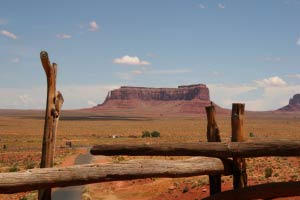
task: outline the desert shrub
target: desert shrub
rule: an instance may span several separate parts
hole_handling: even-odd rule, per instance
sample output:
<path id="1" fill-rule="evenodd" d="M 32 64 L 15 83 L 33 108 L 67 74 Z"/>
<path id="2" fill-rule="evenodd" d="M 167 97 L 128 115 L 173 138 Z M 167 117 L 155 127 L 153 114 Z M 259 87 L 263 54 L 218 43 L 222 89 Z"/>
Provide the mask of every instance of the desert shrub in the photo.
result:
<path id="1" fill-rule="evenodd" d="M 18 166 L 16 164 L 14 165 L 13 166 L 9 168 L 9 172 L 16 172 L 20 170 Z"/>
<path id="2" fill-rule="evenodd" d="M 254 133 L 252 132 L 250 132 L 249 135 L 249 137 L 255 137 Z"/>
<path id="3" fill-rule="evenodd" d="M 183 193 L 185 193 L 189 191 L 189 190 L 188 186 L 185 186 L 182 192 Z"/>
<path id="4" fill-rule="evenodd" d="M 27 197 L 23 196 L 25 197 L 20 197 L 19 200 L 27 200 Z"/>
<path id="5" fill-rule="evenodd" d="M 151 133 L 151 137 L 160 137 L 160 132 L 156 131 L 152 131 Z"/>
<path id="6" fill-rule="evenodd" d="M 33 169 L 35 167 L 35 163 L 33 161 L 30 161 L 26 162 L 25 168 L 28 169 Z"/>
<path id="7" fill-rule="evenodd" d="M 265 178 L 267 178 L 271 177 L 273 172 L 272 168 L 268 168 L 270 167 L 266 168 L 265 169 Z"/>
<path id="8" fill-rule="evenodd" d="M 114 155 L 113 162 L 118 163 L 126 160 L 125 157 L 121 156 L 115 156 Z"/>
<path id="9" fill-rule="evenodd" d="M 142 134 L 142 138 L 147 137 L 151 137 L 151 133 L 148 131 L 143 131 Z"/>

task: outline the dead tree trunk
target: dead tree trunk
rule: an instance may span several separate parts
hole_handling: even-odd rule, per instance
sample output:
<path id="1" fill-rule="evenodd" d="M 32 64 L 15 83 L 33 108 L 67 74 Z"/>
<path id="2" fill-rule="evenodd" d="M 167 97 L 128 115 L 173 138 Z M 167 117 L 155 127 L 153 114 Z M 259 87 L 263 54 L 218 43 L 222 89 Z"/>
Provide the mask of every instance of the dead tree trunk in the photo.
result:
<path id="1" fill-rule="evenodd" d="M 58 91 L 56 93 L 56 89 L 57 63 L 51 64 L 48 56 L 47 52 L 43 51 L 40 54 L 41 62 L 45 71 L 47 79 L 47 98 L 44 129 L 43 141 L 42 152 L 41 163 L 40 168 L 46 168 L 53 167 L 53 162 L 55 147 L 55 143 L 57 127 L 60 113 L 62 105 L 64 100 L 62 94 Z M 39 200 L 51 200 L 51 188 L 47 189 L 39 190 Z"/>
<path id="2" fill-rule="evenodd" d="M 231 141 L 234 142 L 241 142 L 244 140 L 243 137 L 243 132 L 244 112 L 245 104 L 238 104 L 236 103 L 232 105 L 232 114 L 231 118 L 232 132 L 232 136 Z M 246 165 L 245 158 L 239 157 L 233 157 L 233 160 L 235 164 L 236 168 L 235 172 L 233 175 L 233 183 L 234 189 L 236 189 L 243 188 L 247 186 L 247 180 Z"/>
<path id="3" fill-rule="evenodd" d="M 219 129 L 216 122 L 215 115 L 215 109 L 213 105 L 206 107 L 207 121 L 207 138 L 208 142 L 221 142 L 220 136 Z M 221 192 L 221 175 L 209 175 L 210 189 L 210 195 L 213 195 Z"/>

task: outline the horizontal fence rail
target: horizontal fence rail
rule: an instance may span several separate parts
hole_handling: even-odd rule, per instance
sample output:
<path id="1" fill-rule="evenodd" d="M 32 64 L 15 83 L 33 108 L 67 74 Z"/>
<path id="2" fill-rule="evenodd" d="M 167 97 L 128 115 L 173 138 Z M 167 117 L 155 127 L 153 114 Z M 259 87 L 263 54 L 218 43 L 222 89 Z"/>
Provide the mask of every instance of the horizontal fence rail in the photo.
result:
<path id="1" fill-rule="evenodd" d="M 191 143 L 160 144 L 123 144 L 101 145 L 94 146 L 91 150 L 91 154 L 96 155 L 123 155 L 146 156 L 196 156 L 219 157 L 252 157 L 275 156 L 300 156 L 300 141 L 263 141 L 259 142 L 231 142 L 227 143 L 213 142 Z"/>
<path id="2" fill-rule="evenodd" d="M 182 160 L 160 160 L 140 159 L 115 163 L 98 164 L 78 165 L 68 167 L 48 168 L 38 168 L 22 172 L 0 173 L 0 193 L 7 194 L 22 192 L 46 188 L 62 187 L 87 184 L 101 182 L 138 179 L 142 178 L 161 177 L 175 178 L 212 174 L 212 175 L 219 174 L 229 175 L 232 174 L 232 161 L 215 158 L 198 157 Z"/>
<path id="3" fill-rule="evenodd" d="M 287 182 L 269 183 L 252 186 L 247 187 L 239 189 L 226 191 L 223 192 L 203 199 L 204 200 L 217 200 L 224 199 L 237 200 L 244 199 L 242 200 L 263 199 L 270 199 L 282 197 L 285 197 L 300 196 L 300 183 L 299 181 L 297 182 Z"/>

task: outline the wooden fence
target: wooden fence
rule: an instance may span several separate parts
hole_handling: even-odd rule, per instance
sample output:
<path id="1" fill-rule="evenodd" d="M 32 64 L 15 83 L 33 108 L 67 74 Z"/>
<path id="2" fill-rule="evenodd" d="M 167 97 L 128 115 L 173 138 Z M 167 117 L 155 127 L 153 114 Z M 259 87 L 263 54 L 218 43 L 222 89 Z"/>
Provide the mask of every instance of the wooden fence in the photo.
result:
<path id="1" fill-rule="evenodd" d="M 213 105 L 206 107 L 207 119 L 207 138 L 208 142 L 199 143 L 165 144 L 134 144 L 100 145 L 94 146 L 91 150 L 92 155 L 102 155 L 167 156 L 198 156 L 189 159 L 172 161 L 147 159 L 141 160 L 139 159 L 117 163 L 99 164 L 79 165 L 67 167 L 62 167 L 52 168 L 56 134 L 59 117 L 63 101 L 62 93 L 56 91 L 56 84 L 57 66 L 55 63 L 51 64 L 47 53 L 44 50 L 41 54 L 41 61 L 46 73 L 47 79 L 47 105 L 46 110 L 42 153 L 41 164 L 41 168 L 28 170 L 24 172 L 20 172 L 0 173 L 0 193 L 8 194 L 35 190 L 39 190 L 39 200 L 51 200 L 51 188 L 56 187 L 62 187 L 102 182 L 121 180 L 128 180 L 153 177 L 185 177 L 201 175 L 209 175 L 210 187 L 210 196 L 204 199 L 255 199 L 259 198 L 266 199 L 300 195 L 300 182 L 293 182 L 271 183 L 252 186 L 247 187 L 247 180 L 246 163 L 245 158 L 251 157 L 270 156 L 300 156 L 300 141 L 276 141 L 254 142 L 244 142 L 243 138 L 244 104 L 233 104 L 232 109 L 231 121 L 232 131 L 232 141 L 228 143 L 222 143 L 220 138 L 219 131 L 215 117 L 215 110 Z M 234 190 L 221 192 L 221 175 L 233 175 L 233 184 Z"/>

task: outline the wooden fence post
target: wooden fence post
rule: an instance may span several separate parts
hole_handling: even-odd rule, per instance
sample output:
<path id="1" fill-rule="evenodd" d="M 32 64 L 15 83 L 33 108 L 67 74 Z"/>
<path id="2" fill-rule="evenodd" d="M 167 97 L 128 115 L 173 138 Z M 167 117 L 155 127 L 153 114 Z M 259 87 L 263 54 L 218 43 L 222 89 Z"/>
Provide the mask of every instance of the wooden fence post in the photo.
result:
<path id="1" fill-rule="evenodd" d="M 240 142 L 244 141 L 243 134 L 243 130 L 244 114 L 245 104 L 234 103 L 232 106 L 231 124 L 232 128 L 232 136 L 231 141 L 234 142 Z M 236 169 L 233 174 L 233 183 L 234 189 L 236 189 L 243 188 L 247 186 L 247 182 L 246 163 L 245 158 L 239 157 L 234 157 L 233 159 L 235 166 Z"/>
<path id="2" fill-rule="evenodd" d="M 211 106 L 206 107 L 207 121 L 207 141 L 210 142 L 221 142 L 220 136 L 219 129 L 216 122 L 215 115 L 215 108 L 212 103 Z M 221 175 L 209 175 L 210 191 L 210 195 L 213 195 L 221 192 Z"/>
<path id="3" fill-rule="evenodd" d="M 42 51 L 40 54 L 40 59 L 47 77 L 47 98 L 44 129 L 43 141 L 42 152 L 41 163 L 40 168 L 46 168 L 53 167 L 53 162 L 55 147 L 55 143 L 57 127 L 60 113 L 62 105 L 64 101 L 62 94 L 58 91 L 56 93 L 56 85 L 57 67 L 56 63 L 51 64 L 48 55 L 46 51 Z M 51 188 L 39 190 L 38 199 L 41 200 L 51 200 Z"/>

